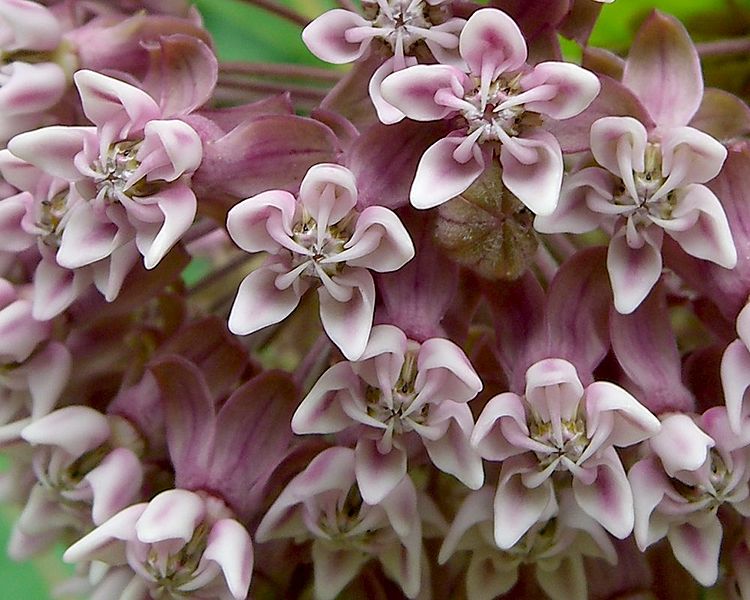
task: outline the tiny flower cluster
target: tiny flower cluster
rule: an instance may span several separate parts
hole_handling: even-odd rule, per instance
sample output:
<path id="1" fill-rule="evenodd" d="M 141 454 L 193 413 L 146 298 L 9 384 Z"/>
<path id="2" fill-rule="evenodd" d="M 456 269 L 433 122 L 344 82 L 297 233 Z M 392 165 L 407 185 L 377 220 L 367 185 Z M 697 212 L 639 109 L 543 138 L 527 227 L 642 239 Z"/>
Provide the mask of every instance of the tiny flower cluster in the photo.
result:
<path id="1" fill-rule="evenodd" d="M 221 62 L 197 9 L 186 0 L 0 0 L 0 443 L 10 465 L 0 476 L 0 500 L 20 507 L 7 552 L 15 559 L 33 558 L 59 542 L 77 573 L 56 591 L 98 600 L 243 600 L 247 598 L 550 598 L 554 600 L 671 597 L 717 585 L 730 597 L 750 599 L 750 141 L 750 108 L 727 91 L 704 89 L 699 53 L 679 20 L 654 10 L 641 24 L 626 59 L 587 44 L 605 0 L 383 0 L 345 1 L 310 22 L 293 10 L 266 0 L 257 4 L 301 26 L 301 39 L 316 57 L 349 70 Z M 582 46 L 582 64 L 562 60 L 560 35 Z M 275 85 L 252 79 L 270 73 Z"/>

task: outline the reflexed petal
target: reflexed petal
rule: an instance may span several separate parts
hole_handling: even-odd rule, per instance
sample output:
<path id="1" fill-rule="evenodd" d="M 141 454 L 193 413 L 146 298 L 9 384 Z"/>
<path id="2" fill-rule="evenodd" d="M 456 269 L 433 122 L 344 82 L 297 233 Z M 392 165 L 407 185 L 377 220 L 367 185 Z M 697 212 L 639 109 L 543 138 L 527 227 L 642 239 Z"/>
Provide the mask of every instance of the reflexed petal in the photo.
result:
<path id="1" fill-rule="evenodd" d="M 75 156 L 84 149 L 84 139 L 95 137 L 95 129 L 87 127 L 52 126 L 22 133 L 11 139 L 8 143 L 8 148 L 13 155 L 32 164 L 53 176 L 60 177 L 69 181 L 77 181 L 84 178 L 75 166 L 73 161 Z"/>
<path id="2" fill-rule="evenodd" d="M 32 313 L 35 319 L 47 321 L 60 314 L 70 306 L 91 283 L 90 273 L 86 273 L 79 270 L 71 270 L 60 267 L 54 260 L 45 257 L 38 264 L 34 274 L 33 303 Z"/>
<path id="3" fill-rule="evenodd" d="M 727 150 L 720 142 L 709 135 L 691 127 L 675 127 L 663 133 L 661 141 L 662 163 L 662 173 L 669 177 L 661 189 L 670 190 L 685 186 L 692 183 L 706 183 L 718 175 L 727 157 Z"/>
<path id="4" fill-rule="evenodd" d="M 650 445 L 655 454 L 659 456 L 666 472 L 671 476 L 680 470 L 694 471 L 701 467 L 708 457 L 708 450 L 715 446 L 715 441 L 700 429 L 698 425 L 687 414 L 668 414 L 662 421 L 661 431 L 655 436 L 650 439 Z"/>
<path id="5" fill-rule="evenodd" d="M 84 112 L 93 123 L 100 127 L 112 128 L 113 142 L 127 137 L 130 132 L 142 130 L 147 122 L 161 117 L 161 112 L 157 104 L 147 93 L 132 85 L 97 72 L 86 70 L 78 70 L 74 76 L 75 83 L 79 91 Z"/>
<path id="6" fill-rule="evenodd" d="M 494 525 L 495 541 L 501 549 L 511 548 L 535 523 L 546 520 L 557 512 L 557 505 L 552 485 L 545 483 L 535 488 L 528 488 L 522 483 L 521 472 L 514 463 L 512 468 L 509 461 L 505 461 L 503 469 L 494 500 L 494 509 L 495 521 Z"/>
<path id="7" fill-rule="evenodd" d="M 590 203 L 609 203 L 612 199 L 612 191 L 614 187 L 611 175 L 606 170 L 593 167 L 589 167 L 564 178 L 558 203 L 554 212 L 548 215 L 536 215 L 534 221 L 534 228 L 541 233 L 586 233 L 595 229 L 599 226 L 602 219 L 600 214 L 591 208 Z"/>
<path id="8" fill-rule="evenodd" d="M 631 47 L 623 75 L 623 83 L 636 93 L 658 126 L 665 128 L 687 124 L 699 108 L 703 93 L 703 80 L 699 57 L 685 28 L 675 17 L 654 11 L 640 28 Z"/>
<path id="9" fill-rule="evenodd" d="M 336 262 L 345 262 L 353 267 L 363 267 L 379 272 L 388 272 L 397 270 L 414 257 L 414 245 L 408 232 L 396 214 L 386 208 L 379 206 L 369 206 L 361 213 L 356 223 L 354 231 L 350 239 L 345 245 L 344 250 L 335 257 Z"/>
<path id="10" fill-rule="evenodd" d="M 395 72 L 385 78 L 380 87 L 380 93 L 387 102 L 405 114 L 408 118 L 418 121 L 432 121 L 442 119 L 457 111 L 455 107 L 446 105 L 438 101 L 437 91 L 459 99 L 463 99 L 465 75 L 456 68 L 446 65 L 424 65 L 420 64 Z"/>
<path id="11" fill-rule="evenodd" d="M 339 348 L 348 360 L 357 360 L 363 353 L 371 331 L 375 304 L 375 291 L 374 282 L 371 275 L 367 270 L 359 268 L 348 269 L 337 275 L 335 280 L 337 284 L 351 288 L 352 292 L 350 301 L 339 303 L 323 285 L 318 290 L 320 302 L 320 316 L 323 327 L 329 337 Z"/>
<path id="12" fill-rule="evenodd" d="M 104 442 L 110 436 L 110 429 L 106 416 L 91 408 L 83 406 L 69 406 L 57 410 L 33 422 L 24 428 L 20 435 L 32 445 L 43 445 L 58 446 L 66 451 L 72 457 L 79 457 L 86 452 L 95 448 Z"/>
<path id="13" fill-rule="evenodd" d="M 376 441 L 365 438 L 359 438 L 355 450 L 355 470 L 357 481 L 363 500 L 368 504 L 373 505 L 380 504 L 385 497 L 393 491 L 406 474 L 407 468 L 407 457 L 405 452 L 395 447 L 388 454 L 381 454 L 378 449 Z"/>
<path id="14" fill-rule="evenodd" d="M 422 441 L 429 455 L 430 459 L 437 468 L 454 476 L 471 489 L 477 490 L 484 484 L 484 472 L 481 458 L 479 454 L 469 442 L 473 426 L 473 418 L 470 409 L 467 404 L 445 401 L 430 411 L 430 424 L 435 423 L 448 419 L 449 424 L 446 432 L 440 439 L 434 440 L 423 437 Z"/>
<path id="15" fill-rule="evenodd" d="M 224 518 L 217 521 L 211 529 L 202 559 L 215 561 L 221 568 L 228 588 L 236 600 L 243 600 L 247 595 L 252 575 L 253 565 L 253 549 L 250 537 L 246 529 L 238 522 L 233 519 Z"/>
<path id="16" fill-rule="evenodd" d="M 405 118 L 405 114 L 400 110 L 386 101 L 382 94 L 381 86 L 384 79 L 395 72 L 394 69 L 395 58 L 391 57 L 376 69 L 368 84 L 368 91 L 373 105 L 381 122 L 387 125 L 395 124 Z M 404 57 L 404 62 L 407 67 L 413 66 L 417 64 L 417 59 L 413 57 Z"/>
<path id="17" fill-rule="evenodd" d="M 3 52 L 24 50 L 51 51 L 56 49 L 60 43 L 61 37 L 61 26 L 56 15 L 47 8 L 36 3 L 24 0 L 6 1 L 0 3 L 0 20 L 3 30 Z"/>
<path id="18" fill-rule="evenodd" d="M 108 454 L 101 463 L 84 477 L 93 490 L 92 519 L 95 525 L 100 525 L 105 521 L 140 497 L 143 474 L 141 464 L 138 458 L 130 449 L 118 447 Z"/>
<path id="19" fill-rule="evenodd" d="M 658 462 L 654 459 L 645 459 L 637 463 L 630 469 L 628 477 L 632 490 L 635 517 L 634 536 L 640 550 L 643 551 L 652 544 L 661 539 L 667 534 L 668 524 L 655 513 L 670 484 Z"/>
<path id="20" fill-rule="evenodd" d="M 511 392 L 506 392 L 491 399 L 485 406 L 475 425 L 471 437 L 471 442 L 484 459 L 492 461 L 502 461 L 511 456 L 525 452 L 530 448 L 517 443 L 529 434 L 526 422 L 526 416 L 521 397 Z"/>
<path id="21" fill-rule="evenodd" d="M 675 204 L 670 219 L 659 220 L 653 219 L 654 223 L 663 227 L 670 236 L 690 255 L 713 262 L 727 269 L 733 269 L 737 263 L 737 253 L 725 212 L 721 204 L 712 191 L 703 185 L 693 184 L 674 192 Z"/>
<path id="22" fill-rule="evenodd" d="M 136 231 L 136 241 L 138 248 L 144 255 L 144 266 L 148 269 L 154 268 L 192 225 L 197 211 L 197 201 L 194 193 L 188 185 L 180 183 L 174 183 L 148 198 L 156 202 L 164 217 L 163 224 L 154 238 L 149 235 L 143 237 Z"/>
<path id="23" fill-rule="evenodd" d="M 341 9 L 334 9 L 326 12 L 318 17 L 305 27 L 302 33 L 302 38 L 305 44 L 314 55 L 324 61 L 335 64 L 342 64 L 355 61 L 362 56 L 369 45 L 370 37 L 365 37 L 362 41 L 350 42 L 347 37 L 347 32 L 352 29 L 360 27 L 370 27 L 370 22 L 353 12 Z"/>
<path id="24" fill-rule="evenodd" d="M 352 394 L 358 388 L 359 382 L 349 363 L 342 362 L 334 365 L 321 376 L 298 407 L 291 421 L 292 430 L 297 434 L 304 434 L 317 433 L 321 434 L 334 433 L 354 424 L 352 419 L 343 411 L 338 391 L 349 390 Z"/>
<path id="25" fill-rule="evenodd" d="M 576 501 L 585 512 L 597 521 L 614 536 L 620 539 L 626 538 L 633 530 L 634 520 L 633 495 L 625 472 L 618 456 L 613 448 L 609 447 L 601 456 L 601 460 L 596 466 L 587 464 L 587 467 L 593 467 L 596 471 L 596 478 L 592 484 L 586 484 L 578 478 L 573 478 L 573 489 Z"/>
<path id="26" fill-rule="evenodd" d="M 474 12 L 462 30 L 459 41 L 459 52 L 472 73 L 490 81 L 503 72 L 518 69 L 526 62 L 527 56 L 526 42 L 518 26 L 512 18 L 500 10 L 493 8 L 485 8 Z"/>
<path id="27" fill-rule="evenodd" d="M 279 273 L 267 267 L 261 267 L 248 275 L 241 283 L 229 316 L 228 324 L 230 331 L 238 335 L 246 335 L 273 324 L 280 322 L 293 312 L 299 303 L 301 297 L 295 290 L 295 286 L 290 286 L 283 290 L 278 289 L 274 283 Z"/>
<path id="28" fill-rule="evenodd" d="M 28 387 L 33 401 L 31 416 L 35 419 L 50 412 L 57 403 L 70 378 L 72 367 L 72 357 L 68 348 L 61 343 L 52 341 L 48 343 L 41 351 L 36 353 L 25 363 L 31 376 L 28 379 Z"/>
<path id="29" fill-rule="evenodd" d="M 611 239 L 607 256 L 607 265 L 614 295 L 614 303 L 617 311 L 623 314 L 630 314 L 640 305 L 660 278 L 662 269 L 661 246 L 661 230 L 654 231 L 655 244 L 646 238 L 645 243 L 639 248 L 631 248 L 628 243 L 623 229 Z"/>
<path id="30" fill-rule="evenodd" d="M 104 215 L 95 210 L 93 206 L 87 203 L 80 203 L 71 211 L 69 220 L 64 228 L 56 258 L 60 266 L 70 269 L 74 269 L 88 265 L 108 257 L 118 246 L 120 229 Z"/>
<path id="31" fill-rule="evenodd" d="M 36 321 L 31 314 L 31 305 L 27 300 L 18 299 L 11 302 L 0 310 L 0 359 L 5 363 L 22 362 L 26 360 L 37 346 L 51 334 L 51 323 Z"/>
<path id="32" fill-rule="evenodd" d="M 526 133 L 523 137 L 513 138 L 513 147 L 503 143 L 500 153 L 500 159 L 503 169 L 502 181 L 515 196 L 535 214 L 549 215 L 554 212 L 559 200 L 563 174 L 563 163 L 561 149 L 556 139 L 548 132 L 537 129 Z M 514 152 L 515 145 L 524 151 L 524 160 L 519 159 Z M 534 160 L 528 163 L 525 157 L 527 152 L 534 154 Z"/>
<path id="33" fill-rule="evenodd" d="M 597 162 L 611 172 L 627 182 L 632 179 L 632 171 L 641 172 L 645 170 L 644 155 L 647 146 L 648 136 L 646 129 L 641 122 L 631 117 L 605 117 L 595 121 L 591 127 L 591 150 Z"/>
<path id="34" fill-rule="evenodd" d="M 280 190 L 271 190 L 249 198 L 235 205 L 229 210 L 227 218 L 227 229 L 234 242 L 244 250 L 248 252 L 257 252 L 264 251 L 276 254 L 283 239 L 292 237 L 292 224 L 297 204 L 295 198 L 288 192 Z"/>
<path id="35" fill-rule="evenodd" d="M 63 555 L 63 560 L 68 563 L 76 563 L 91 560 L 100 560 L 105 556 L 109 556 L 108 564 L 126 564 L 124 546 L 118 543 L 118 541 L 136 540 L 135 529 L 136 524 L 148 505 L 147 503 L 141 503 L 129 507 L 123 510 L 92 531 L 68 548 Z M 119 562 L 112 560 L 113 553 L 121 558 Z"/>
<path id="36" fill-rule="evenodd" d="M 448 137 L 438 141 L 428 148 L 420 160 L 410 193 L 410 201 L 415 208 L 426 209 L 435 207 L 457 196 L 467 189 L 481 174 L 484 170 L 485 164 L 484 158 L 480 155 L 474 155 L 465 163 L 460 163 L 454 159 L 454 153 L 464 140 L 464 137 Z"/>
<path id="37" fill-rule="evenodd" d="M 203 499 L 196 493 L 180 489 L 172 489 L 159 494 L 150 501 L 136 524 L 136 532 L 138 540 L 145 543 L 153 543 L 169 540 L 183 540 L 185 544 L 190 541 L 196 528 L 205 516 L 205 507 Z"/>
<path id="38" fill-rule="evenodd" d="M 442 338 L 430 338 L 423 343 L 419 351 L 417 362 L 418 372 L 415 384 L 420 396 L 424 393 L 427 397 L 423 400 L 438 403 L 445 399 L 457 402 L 465 402 L 475 397 L 482 390 L 482 382 L 462 349 L 448 339 Z"/>
<path id="39" fill-rule="evenodd" d="M 740 434 L 750 411 L 750 403 L 745 402 L 746 393 L 750 385 L 750 353 L 742 340 L 736 340 L 727 347 L 722 357 L 721 368 L 721 377 L 728 417 L 732 429 L 736 434 Z"/>
<path id="40" fill-rule="evenodd" d="M 524 90 L 530 90 L 539 86 L 551 86 L 554 90 L 554 96 L 548 100 L 528 101 L 524 105 L 527 110 L 544 114 L 558 120 L 566 119 L 579 114 L 588 107 L 600 91 L 600 82 L 595 74 L 574 64 L 555 61 L 538 63 L 532 71 L 521 78 L 520 83 Z"/>
<path id="41" fill-rule="evenodd" d="M 299 194 L 299 199 L 301 203 L 315 220 L 319 228 L 325 228 L 338 222 L 342 219 L 355 207 L 357 200 L 357 192 L 356 181 L 351 171 L 343 166 L 323 163 L 315 165 L 309 169 L 302 181 Z"/>
<path id="42" fill-rule="evenodd" d="M 1 68 L 4 82 L 0 88 L 0 109 L 9 117 L 15 115 L 42 112 L 54 106 L 62 97 L 67 87 L 66 76 L 62 68 L 57 64 L 50 62 L 31 64 L 23 62 L 13 62 Z"/>
<path id="43" fill-rule="evenodd" d="M 667 536 L 676 559 L 700 584 L 706 587 L 713 586 L 718 577 L 718 566 L 722 535 L 722 526 L 717 516 L 713 516 L 707 523 L 697 526 L 687 523 L 670 527 Z"/>
<path id="44" fill-rule="evenodd" d="M 185 174 L 192 174 L 201 164 L 203 148 L 201 140 L 197 132 L 188 124 L 180 120 L 153 120 L 146 124 L 143 142 L 137 153 L 137 159 L 141 163 L 129 178 L 128 185 L 137 181 L 144 175 L 149 181 L 160 180 L 171 182 Z"/>

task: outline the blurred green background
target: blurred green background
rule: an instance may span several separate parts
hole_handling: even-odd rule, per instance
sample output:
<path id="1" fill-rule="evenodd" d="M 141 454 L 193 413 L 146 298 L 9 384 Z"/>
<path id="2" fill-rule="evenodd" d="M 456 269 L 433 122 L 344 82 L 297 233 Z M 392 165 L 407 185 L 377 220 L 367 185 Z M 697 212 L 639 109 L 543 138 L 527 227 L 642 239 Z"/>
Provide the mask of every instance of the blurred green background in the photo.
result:
<path id="1" fill-rule="evenodd" d="M 206 26 L 214 36 L 220 58 L 233 61 L 240 60 L 302 63 L 323 66 L 321 62 L 308 53 L 300 39 L 298 27 L 239 0 L 198 0 L 196 4 L 204 16 Z M 605 6 L 590 43 L 621 52 L 627 48 L 635 27 L 653 7 L 674 14 L 684 21 L 696 39 L 711 39 L 718 36 L 749 35 L 750 29 L 747 19 L 737 19 L 737 8 L 750 9 L 750 0 L 662 0 L 655 2 L 640 0 L 616 0 L 614 4 Z M 0 600 L 46 600 L 51 598 L 51 586 L 73 572 L 60 561 L 61 548 L 54 553 L 31 563 L 16 564 L 0 554 Z M 286 0 L 286 4 L 311 19 L 334 5 L 330 0 Z M 0 511 L 0 545 L 6 547 L 15 513 L 8 508 Z M 741 57 L 744 67 L 742 72 L 747 76 L 749 58 Z M 571 55 L 575 55 L 574 49 L 566 46 Z"/>

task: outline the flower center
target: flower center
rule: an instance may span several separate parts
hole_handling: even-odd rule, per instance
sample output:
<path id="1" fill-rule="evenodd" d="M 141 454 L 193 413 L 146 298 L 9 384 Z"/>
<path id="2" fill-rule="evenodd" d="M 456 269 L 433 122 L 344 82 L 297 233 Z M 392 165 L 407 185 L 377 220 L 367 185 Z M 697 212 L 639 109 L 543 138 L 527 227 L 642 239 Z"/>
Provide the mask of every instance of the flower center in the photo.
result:
<path id="1" fill-rule="evenodd" d="M 40 236 L 43 243 L 48 246 L 59 248 L 61 237 L 64 226 L 63 221 L 68 209 L 69 191 L 65 190 L 56 194 L 50 199 L 45 199 L 41 201 L 38 209 L 36 225 L 41 231 Z"/>
<path id="2" fill-rule="evenodd" d="M 371 15 L 373 26 L 382 30 L 378 37 L 382 38 L 391 48 L 394 54 L 399 55 L 409 52 L 412 46 L 424 38 L 424 30 L 432 27 L 433 23 L 429 15 L 430 7 L 422 0 L 379 0 L 375 2 L 362 2 L 366 17 Z"/>
<path id="3" fill-rule="evenodd" d="M 656 143 L 648 143 L 644 157 L 645 171 L 632 173 L 633 181 L 633 186 L 630 190 L 627 184 L 621 181 L 615 190 L 613 200 L 616 205 L 633 207 L 630 211 L 623 213 L 627 217 L 634 217 L 637 224 L 647 224 L 651 222 L 651 217 L 659 219 L 670 219 L 676 201 L 672 193 L 662 194 L 656 194 L 662 187 L 666 179 L 662 174 L 662 158 L 660 145 Z"/>
<path id="4" fill-rule="evenodd" d="M 559 429 L 554 428 L 550 422 L 532 420 L 529 424 L 530 437 L 550 448 L 550 452 L 546 453 L 537 452 L 537 457 L 542 467 L 548 466 L 553 462 L 563 457 L 567 458 L 574 463 L 578 461 L 588 445 L 589 441 L 586 435 L 586 428 L 584 420 L 580 415 L 573 420 L 561 420 Z M 557 469 L 563 469 L 564 465 L 558 464 Z"/>
<path id="5" fill-rule="evenodd" d="M 332 225 L 321 231 L 317 222 L 309 214 L 304 214 L 300 222 L 294 226 L 292 238 L 298 244 L 308 250 L 308 254 L 295 254 L 292 261 L 294 268 L 304 264 L 307 265 L 301 275 L 319 279 L 321 271 L 330 276 L 340 273 L 344 266 L 342 262 L 331 262 L 327 260 L 341 253 L 353 233 L 350 226 L 354 214 L 349 215 L 334 225 Z"/>

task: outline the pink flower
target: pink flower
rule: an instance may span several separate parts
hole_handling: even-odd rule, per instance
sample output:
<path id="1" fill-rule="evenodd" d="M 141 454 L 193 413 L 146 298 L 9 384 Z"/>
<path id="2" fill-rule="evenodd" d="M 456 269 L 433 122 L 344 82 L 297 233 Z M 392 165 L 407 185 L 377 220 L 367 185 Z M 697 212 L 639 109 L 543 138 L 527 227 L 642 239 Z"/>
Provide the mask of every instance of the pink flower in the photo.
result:
<path id="1" fill-rule="evenodd" d="M 487 487 L 469 494 L 461 505 L 440 550 L 438 562 L 443 565 L 456 552 L 467 551 L 471 554 L 465 576 L 467 597 L 477 600 L 491 600 L 508 592 L 518 580 L 522 564 L 532 564 L 537 582 L 547 595 L 554 600 L 587 598 L 587 591 L 584 557 L 601 557 L 611 564 L 617 563 L 617 554 L 608 535 L 598 523 L 580 510 L 569 491 L 563 494 L 559 513 L 548 521 L 537 522 L 512 548 L 500 549 L 495 545 L 493 533 L 493 490 Z"/>
<path id="2" fill-rule="evenodd" d="M 410 599 L 416 597 L 420 588 L 420 571 L 422 530 L 420 515 L 417 509 L 417 494 L 410 477 L 405 477 L 378 505 L 371 505 L 363 501 L 356 484 L 355 467 L 355 451 L 348 448 L 334 447 L 323 451 L 311 461 L 307 468 L 290 482 L 268 511 L 258 527 L 256 538 L 259 542 L 282 538 L 293 538 L 299 541 L 311 539 L 315 579 L 315 595 L 322 600 L 332 600 L 358 573 L 362 566 L 373 558 L 377 558 L 390 578 L 395 580 Z"/>
<path id="3" fill-rule="evenodd" d="M 318 17 L 303 30 L 302 39 L 315 56 L 330 63 L 341 64 L 357 60 L 365 56 L 375 40 L 381 41 L 393 56 L 384 61 L 376 70 L 369 83 L 369 93 L 381 121 L 385 123 L 395 123 L 404 118 L 404 113 L 387 103 L 380 93 L 380 85 L 385 78 L 392 73 L 417 64 L 417 59 L 413 55 L 421 41 L 439 62 L 460 62 L 456 51 L 458 47 L 458 35 L 465 23 L 464 19 L 445 17 L 451 3 L 443 0 L 380 0 L 366 3 L 364 7 L 367 18 L 343 9 L 333 9 Z"/>
<path id="4" fill-rule="evenodd" d="M 347 169 L 335 164 L 320 164 L 311 168 L 303 179 L 298 198 L 287 192 L 279 190 L 268 191 L 241 202 L 229 212 L 227 225 L 231 238 L 244 250 L 250 252 L 266 251 L 272 254 L 265 264 L 250 274 L 241 284 L 229 317 L 229 328 L 233 333 L 245 335 L 283 320 L 296 308 L 303 294 L 312 287 L 318 287 L 321 320 L 328 335 L 349 359 L 357 359 L 364 350 L 372 325 L 375 297 L 374 281 L 368 269 L 380 272 L 395 271 L 414 256 L 414 248 L 408 233 L 394 213 L 380 206 L 369 206 L 361 212 L 356 211 L 357 191 L 354 175 Z"/>
<path id="5" fill-rule="evenodd" d="M 455 476 L 470 488 L 479 489 L 484 479 L 481 459 L 468 443 L 474 421 L 467 403 L 480 392 L 482 384 L 462 350 L 447 339 L 431 338 L 420 343 L 408 339 L 400 329 L 390 325 L 378 325 L 373 328 L 369 342 L 358 362 L 344 362 L 336 364 L 323 374 L 300 405 L 292 419 L 292 428 L 295 433 L 333 433 L 356 427 L 355 476 L 364 501 L 370 504 L 378 504 L 406 477 L 409 440 L 419 437 L 436 468 Z"/>
<path id="6" fill-rule="evenodd" d="M 526 374 L 526 391 L 524 397 L 508 392 L 491 399 L 478 419 L 471 441 L 485 460 L 504 461 L 495 499 L 495 541 L 502 549 L 510 548 L 538 521 L 556 512 L 553 474 L 558 471 L 570 472 L 575 500 L 585 512 L 618 538 L 626 538 L 633 529 L 633 499 L 624 469 L 614 447 L 630 446 L 652 436 L 659 430 L 659 421 L 624 389 L 607 382 L 595 382 L 584 388 L 572 364 L 562 359 L 546 359 L 531 365 Z"/>
<path id="7" fill-rule="evenodd" d="M 528 68 L 526 42 L 518 27 L 510 17 L 498 9 L 488 8 L 475 11 L 461 32 L 459 50 L 465 65 L 462 70 L 445 64 L 413 66 L 388 76 L 382 83 L 382 96 L 414 121 L 429 121 L 459 118 L 460 126 L 447 137 L 433 144 L 422 157 L 410 192 L 411 203 L 418 208 L 430 208 L 441 204 L 463 192 L 478 178 L 494 155 L 498 155 L 503 168 L 503 182 L 532 212 L 549 215 L 557 205 L 563 173 L 562 155 L 558 141 L 539 126 L 545 118 L 564 119 L 577 115 L 593 101 L 601 86 L 595 75 L 573 64 L 547 61 Z"/>
<path id="8" fill-rule="evenodd" d="M 719 199 L 704 185 L 720 172 L 727 154 L 723 145 L 711 136 L 687 125 L 698 110 L 703 94 L 703 85 L 698 55 L 683 26 L 673 18 L 656 13 L 641 27 L 625 66 L 623 82 L 640 101 L 649 122 L 643 123 L 632 117 L 603 117 L 591 126 L 591 151 L 600 167 L 590 167 L 577 172 L 566 181 L 559 205 L 553 214 L 537 216 L 534 225 L 539 231 L 547 233 L 560 232 L 583 233 L 601 226 L 612 235 L 607 260 L 617 311 L 627 314 L 636 309 L 660 278 L 662 268 L 661 247 L 665 230 L 688 254 L 730 269 L 736 265 L 737 255 L 727 219 Z"/>
<path id="9" fill-rule="evenodd" d="M 712 586 L 718 578 L 718 562 L 723 531 L 717 512 L 720 506 L 729 505 L 744 517 L 750 516 L 750 466 L 747 448 L 730 430 L 725 407 L 714 407 L 697 419 L 683 414 L 668 415 L 663 419 L 661 432 L 648 442 L 653 454 L 636 463 L 631 469 L 628 476 L 633 489 L 635 501 L 635 538 L 641 551 L 666 536 L 677 560 L 704 586 Z"/>
<path id="10" fill-rule="evenodd" d="M 79 71 L 75 76 L 85 114 L 97 127 L 48 127 L 16 136 L 8 145 L 12 153 L 49 174 L 73 183 L 83 200 L 72 207 L 61 237 L 56 259 L 60 266 L 73 270 L 111 256 L 118 248 L 134 240 L 147 268 L 154 268 L 192 223 L 196 212 L 196 199 L 189 185 L 189 177 L 201 163 L 202 143 L 196 131 L 181 119 L 169 118 L 176 113 L 166 114 L 147 93 L 132 85 L 92 71 Z"/>
<path id="11" fill-rule="evenodd" d="M 68 548 L 63 557 L 68 563 L 95 560 L 116 566 L 127 562 L 133 572 L 127 590 L 135 597 L 165 594 L 172 597 L 188 596 L 200 600 L 244 600 L 248 594 L 253 564 L 253 551 L 250 537 L 246 530 L 232 515 L 222 501 L 209 495 L 178 489 L 161 492 L 149 502 L 133 505 L 118 513 Z"/>

